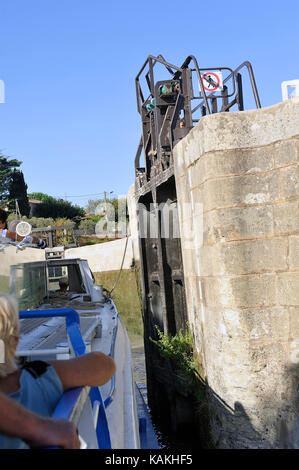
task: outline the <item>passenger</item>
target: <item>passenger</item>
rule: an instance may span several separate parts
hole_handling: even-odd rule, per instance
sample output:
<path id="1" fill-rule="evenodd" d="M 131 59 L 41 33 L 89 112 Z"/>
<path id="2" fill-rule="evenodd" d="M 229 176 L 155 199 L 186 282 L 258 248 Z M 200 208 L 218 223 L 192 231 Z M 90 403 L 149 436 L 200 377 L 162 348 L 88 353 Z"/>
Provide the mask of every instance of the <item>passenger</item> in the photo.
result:
<path id="1" fill-rule="evenodd" d="M 80 443 L 76 427 L 73 423 L 65 419 L 58 419 L 46 418 L 33 413 L 0 391 L 0 432 L 12 438 L 16 438 L 23 440 L 29 447 L 60 447 L 64 449 L 80 449 Z"/>
<path id="2" fill-rule="evenodd" d="M 115 364 L 113 359 L 100 352 L 92 352 L 79 357 L 67 360 L 41 361 L 35 361 L 24 364 L 19 370 L 15 360 L 15 353 L 19 340 L 19 327 L 18 308 L 14 297 L 8 294 L 0 293 L 0 339 L 4 342 L 5 352 L 5 362 L 0 364 L 0 392 L 15 400 L 32 412 L 45 417 L 51 416 L 63 392 L 72 388 L 86 385 L 93 386 L 103 385 L 115 374 Z M 20 430 L 19 438 L 0 435 L 0 448 L 17 449 L 28 448 L 26 442 L 21 439 L 22 435 Z"/>
<path id="3" fill-rule="evenodd" d="M 59 279 L 59 283 L 60 289 L 56 292 L 65 293 L 66 293 L 69 285 L 68 279 L 65 277 Z"/>
<path id="4" fill-rule="evenodd" d="M 40 248 L 44 248 L 47 246 L 46 245 L 45 241 L 39 238 L 30 236 L 24 237 L 19 236 L 16 232 L 15 230 L 9 230 L 7 227 L 7 218 L 8 216 L 5 210 L 0 209 L 0 237 L 4 237 L 9 238 L 14 241 L 22 241 L 26 243 L 30 243 L 35 244 Z"/>

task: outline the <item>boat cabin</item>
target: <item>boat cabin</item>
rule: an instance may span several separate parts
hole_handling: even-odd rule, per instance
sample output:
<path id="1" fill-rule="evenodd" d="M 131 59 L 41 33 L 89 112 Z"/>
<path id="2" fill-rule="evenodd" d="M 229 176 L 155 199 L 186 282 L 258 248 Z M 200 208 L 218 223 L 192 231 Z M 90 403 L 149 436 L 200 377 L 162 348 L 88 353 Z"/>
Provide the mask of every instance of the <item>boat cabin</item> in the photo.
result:
<path id="1" fill-rule="evenodd" d="M 20 309 L 36 308 L 43 303 L 51 303 L 56 304 L 60 302 L 66 303 L 75 299 L 78 301 L 86 302 L 90 301 L 95 302 L 103 302 L 102 287 L 94 285 L 94 277 L 89 267 L 87 260 L 83 260 L 78 258 L 70 258 L 68 259 L 49 259 L 44 261 L 26 262 L 11 266 L 10 291 L 14 293 L 19 303 Z M 59 280 L 67 278 L 68 288 L 64 293 L 60 292 Z"/>

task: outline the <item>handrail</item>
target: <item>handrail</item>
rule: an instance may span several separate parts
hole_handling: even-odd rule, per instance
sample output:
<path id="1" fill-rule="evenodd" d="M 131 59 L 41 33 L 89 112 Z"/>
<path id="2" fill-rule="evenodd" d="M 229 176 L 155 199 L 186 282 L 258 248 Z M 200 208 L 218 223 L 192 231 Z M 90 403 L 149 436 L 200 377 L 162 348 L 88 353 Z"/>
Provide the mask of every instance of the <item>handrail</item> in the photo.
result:
<path id="1" fill-rule="evenodd" d="M 234 78 L 243 67 L 246 67 L 248 72 L 255 101 L 257 109 L 261 109 L 261 104 L 258 92 L 254 75 L 252 66 L 250 62 L 246 61 L 241 64 L 234 70 L 223 80 L 223 84 Z M 195 107 L 193 108 L 192 113 L 193 113 L 204 106 L 206 106 L 205 102 L 204 103 L 200 103 Z M 215 92 L 211 92 L 209 95 L 209 99 L 215 98 L 219 97 L 215 96 Z M 204 100 L 203 96 L 199 98 L 203 100 Z M 209 70 L 213 69 L 214 68 L 210 68 Z"/>
<path id="2" fill-rule="evenodd" d="M 10 238 L 4 237 L 0 237 L 0 251 L 3 251 L 5 247 L 10 246 L 15 246 L 17 249 L 17 251 L 21 250 L 21 251 L 25 249 L 26 248 L 35 248 L 40 249 L 40 248 L 37 244 L 29 243 L 21 241 L 16 241 Z"/>
<path id="3" fill-rule="evenodd" d="M 64 308 L 60 309 L 37 310 L 23 311 L 19 311 L 19 319 L 33 318 L 54 317 L 66 317 L 66 327 L 73 349 L 77 356 L 80 356 L 86 353 L 85 343 L 83 341 L 79 327 L 80 322 L 79 315 L 74 309 L 70 308 Z"/>
<path id="4" fill-rule="evenodd" d="M 152 69 L 157 62 L 165 66 L 169 73 L 174 75 L 174 79 L 177 74 L 182 72 L 183 69 L 188 67 L 189 64 L 192 60 L 194 63 L 196 72 L 199 84 L 205 105 L 209 114 L 211 113 L 208 101 L 205 93 L 201 76 L 200 71 L 197 60 L 194 55 L 189 55 L 185 60 L 181 67 L 176 66 L 167 62 L 161 54 L 157 57 L 150 55 L 148 56 L 145 62 L 138 73 L 135 79 L 136 90 L 137 98 L 137 108 L 139 113 L 141 109 L 139 98 L 139 92 L 141 91 L 140 87 L 139 80 L 141 74 L 144 70 L 147 64 L 150 64 L 153 60 Z M 172 68 L 176 70 L 176 72 L 173 72 Z"/>
<path id="5" fill-rule="evenodd" d="M 66 328 L 74 351 L 77 357 L 86 354 L 86 349 L 79 326 L 80 322 L 80 317 L 76 310 L 69 308 L 65 308 L 61 309 L 36 310 L 26 311 L 19 311 L 19 319 L 46 317 L 66 317 Z M 89 390 L 89 394 L 92 405 L 97 400 L 100 404 L 100 409 L 96 427 L 96 431 L 99 448 L 106 449 L 111 449 L 111 442 L 107 419 L 105 411 L 105 407 L 102 398 L 99 387 L 91 387 Z M 77 387 L 64 392 L 55 409 L 52 416 L 54 418 L 61 418 L 70 419 L 74 410 L 79 398 L 82 398 L 88 388 L 86 387 Z"/>
<path id="6" fill-rule="evenodd" d="M 135 170 L 139 169 L 141 152 L 144 151 L 145 155 L 145 161 L 146 175 L 150 180 L 151 156 L 151 152 L 159 157 L 159 149 L 161 146 L 161 135 L 170 141 L 168 146 L 172 152 L 173 142 L 173 128 L 178 116 L 175 111 L 181 111 L 182 105 L 178 106 L 178 100 L 175 105 L 171 105 L 174 109 L 168 133 L 166 131 L 167 113 L 163 122 L 158 121 L 156 105 L 152 108 L 153 118 L 144 117 L 142 109 L 145 107 L 151 97 L 157 101 L 157 91 L 155 86 L 154 73 L 154 68 L 157 63 L 161 63 L 172 76 L 172 80 L 181 79 L 185 70 L 189 68 L 190 63 L 193 62 L 195 68 L 190 68 L 191 76 L 187 79 L 192 81 L 192 72 L 196 72 L 200 95 L 190 97 L 187 92 L 185 99 L 188 101 L 190 109 L 187 113 L 189 119 L 191 113 L 191 123 L 187 124 L 190 128 L 200 119 L 193 119 L 192 116 L 200 107 L 203 115 L 209 114 L 217 112 L 217 98 L 222 99 L 223 103 L 220 112 L 227 111 L 237 103 L 240 112 L 244 110 L 241 74 L 239 72 L 242 68 L 246 67 L 248 72 L 255 101 L 257 108 L 261 108 L 260 100 L 251 63 L 249 61 L 245 61 L 234 70 L 224 67 L 220 67 L 220 69 L 227 69 L 231 72 L 223 81 L 223 86 L 228 80 L 232 79 L 233 85 L 233 91 L 230 95 L 226 93 L 228 87 L 223 87 L 221 95 L 217 97 L 214 92 L 206 94 L 201 73 L 201 71 L 211 69 L 200 69 L 195 55 L 189 55 L 180 67 L 170 64 L 161 54 L 156 57 L 152 55 L 149 55 L 136 76 L 135 80 L 137 103 L 137 108 L 143 119 L 143 134 L 138 146 L 135 158 Z M 150 94 L 148 98 L 144 101 L 143 93 L 141 88 L 140 79 L 141 75 L 145 72 L 147 66 L 148 68 L 145 77 Z M 146 134 L 151 138 L 151 150 L 147 153 Z M 191 109 L 191 100 L 200 100 L 198 105 Z M 234 99 L 228 103 L 228 98 L 235 95 Z M 136 171 L 136 178 L 140 174 Z"/>
<path id="7" fill-rule="evenodd" d="M 135 79 L 136 92 L 137 98 L 137 109 L 140 114 L 141 110 L 141 106 L 139 101 L 140 93 L 142 94 L 142 92 L 140 86 L 139 79 L 147 64 L 149 64 L 150 68 L 150 73 L 153 73 L 153 68 L 157 62 L 160 63 L 165 66 L 169 73 L 175 74 L 172 70 L 173 67 L 177 72 L 182 71 L 182 69 L 176 66 L 165 61 L 164 57 L 160 54 L 156 57 L 151 55 L 148 56 L 145 62 L 138 73 Z M 151 94 L 153 90 L 150 89 L 150 85 L 148 82 L 148 87 L 149 87 Z M 151 62 L 154 61 L 154 64 Z"/>
<path id="8" fill-rule="evenodd" d="M 114 351 L 116 335 L 117 331 L 118 321 L 117 322 L 118 313 L 114 303 L 111 298 L 110 298 L 106 300 L 106 303 L 110 303 L 112 305 L 111 310 L 114 310 L 115 314 L 114 318 L 113 316 L 114 321 L 114 325 L 113 330 L 111 343 L 110 350 L 108 355 L 111 357 L 115 356 L 114 355 Z M 104 403 L 105 407 L 106 407 L 111 403 L 113 394 L 115 389 L 115 374 L 111 379 L 111 386 L 109 394 Z"/>
<path id="9" fill-rule="evenodd" d="M 183 65 L 184 68 L 187 67 L 191 60 L 194 62 L 196 72 L 200 88 L 203 98 L 202 98 L 205 104 L 207 110 L 209 115 L 211 113 L 208 101 L 204 88 L 202 78 L 200 74 L 200 71 L 197 60 L 193 55 L 189 55 L 185 61 Z"/>
<path id="10" fill-rule="evenodd" d="M 86 400 L 88 397 L 90 391 L 90 387 L 86 386 L 87 387 L 78 387 L 68 390 L 64 392 L 55 409 L 51 417 L 58 419 L 65 418 L 71 420 L 77 427 L 80 417 L 80 415 Z"/>
<path id="11" fill-rule="evenodd" d="M 241 68 L 246 67 L 247 67 L 248 72 L 251 83 L 252 88 L 256 104 L 257 108 L 261 108 L 261 105 L 259 96 L 258 92 L 254 75 L 252 66 L 250 62 L 248 61 L 244 61 L 236 70 L 235 68 L 234 74 L 236 74 Z"/>

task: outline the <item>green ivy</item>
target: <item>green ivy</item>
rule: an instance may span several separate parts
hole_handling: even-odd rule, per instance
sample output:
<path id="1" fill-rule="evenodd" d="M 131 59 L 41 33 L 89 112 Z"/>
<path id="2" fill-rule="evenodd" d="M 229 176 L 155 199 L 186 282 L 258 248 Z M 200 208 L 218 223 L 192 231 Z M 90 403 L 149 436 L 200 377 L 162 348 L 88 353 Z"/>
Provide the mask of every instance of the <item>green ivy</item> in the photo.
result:
<path id="1" fill-rule="evenodd" d="M 157 345 L 160 351 L 160 355 L 164 358 L 167 358 L 173 361 L 181 374 L 186 377 L 192 378 L 194 375 L 198 375 L 193 354 L 193 338 L 188 326 L 185 331 L 180 330 L 177 334 L 173 336 L 162 332 L 156 324 L 155 326 L 159 339 L 157 340 L 150 339 L 153 343 Z"/>

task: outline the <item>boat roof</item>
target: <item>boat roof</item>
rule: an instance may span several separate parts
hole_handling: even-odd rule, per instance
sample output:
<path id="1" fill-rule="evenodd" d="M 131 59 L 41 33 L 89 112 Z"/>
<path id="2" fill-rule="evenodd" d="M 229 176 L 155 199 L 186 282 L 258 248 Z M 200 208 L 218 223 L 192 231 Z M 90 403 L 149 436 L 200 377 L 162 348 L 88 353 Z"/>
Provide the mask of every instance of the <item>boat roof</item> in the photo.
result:
<path id="1" fill-rule="evenodd" d="M 49 265 L 50 264 L 60 265 L 73 264 L 77 264 L 83 261 L 87 262 L 87 260 L 86 259 L 78 258 L 52 258 L 54 259 L 49 259 L 34 261 L 25 261 L 17 264 L 24 265 L 33 265 L 40 266 L 45 264 Z"/>

